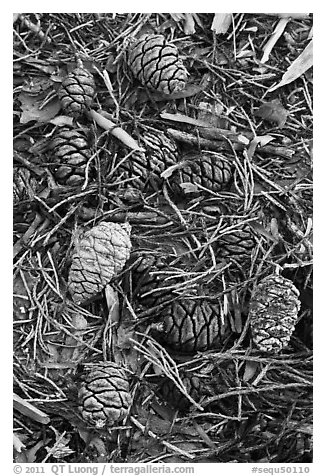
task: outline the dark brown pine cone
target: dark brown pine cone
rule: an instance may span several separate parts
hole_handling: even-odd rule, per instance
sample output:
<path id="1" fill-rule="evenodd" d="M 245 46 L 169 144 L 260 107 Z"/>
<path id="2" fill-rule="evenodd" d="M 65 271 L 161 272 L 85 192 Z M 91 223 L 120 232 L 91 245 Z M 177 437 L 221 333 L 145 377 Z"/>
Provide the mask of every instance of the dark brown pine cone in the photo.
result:
<path id="1" fill-rule="evenodd" d="M 249 316 L 253 340 L 258 349 L 263 352 L 270 352 L 275 353 L 281 351 L 288 343 L 298 320 L 298 313 L 300 309 L 299 292 L 291 281 L 279 275 L 276 274 L 268 276 L 261 281 L 254 290 L 250 301 Z"/>
<path id="2" fill-rule="evenodd" d="M 82 115 L 85 111 L 89 109 L 95 94 L 95 82 L 92 74 L 84 68 L 78 67 L 68 74 L 64 79 L 58 93 L 61 104 L 64 111 L 67 114 L 77 118 Z"/>
<path id="3" fill-rule="evenodd" d="M 214 152 L 203 152 L 202 155 L 194 154 L 189 154 L 180 162 L 180 166 L 173 173 L 169 180 L 170 185 L 173 192 L 181 194 L 193 194 L 202 193 L 206 191 L 218 192 L 226 188 L 232 177 L 232 168 L 229 161 L 219 154 Z"/>
<path id="4" fill-rule="evenodd" d="M 146 34 L 130 44 L 128 59 L 129 66 L 134 76 L 144 85 L 151 89 L 159 91 L 165 94 L 170 94 L 178 92 L 184 89 L 187 78 L 187 72 L 182 62 L 179 58 L 177 47 L 167 41 L 163 35 L 154 34 Z"/>
<path id="5" fill-rule="evenodd" d="M 114 426 L 123 420 L 127 414 L 131 404 L 131 396 L 129 392 L 129 384 L 124 370 L 119 366 L 112 362 L 102 362 L 89 367 L 87 372 L 83 375 L 78 394 L 79 410 L 84 421 L 89 425 L 93 427 L 100 428 Z"/>
<path id="6" fill-rule="evenodd" d="M 133 180 L 127 182 L 133 187 L 136 187 L 142 191 L 149 189 L 153 190 L 161 188 L 163 181 L 160 174 L 169 167 L 176 164 L 178 159 L 178 153 L 175 141 L 166 136 L 162 131 L 145 131 L 140 139 L 142 145 L 146 152 L 135 152 L 119 166 L 117 173 L 120 174 L 123 172 L 123 177 Z"/>
<path id="7" fill-rule="evenodd" d="M 141 305 L 148 308 L 156 306 L 171 298 L 171 290 L 169 288 L 176 281 L 171 279 L 164 279 L 171 275 L 168 272 L 168 264 L 169 260 L 167 256 L 159 255 L 152 252 L 140 251 L 133 252 L 133 259 L 135 264 L 132 270 L 132 284 L 134 296 Z"/>
<path id="8" fill-rule="evenodd" d="M 190 400 L 181 392 L 171 379 L 165 378 L 160 384 L 158 388 L 158 393 L 161 398 L 167 402 L 174 408 L 182 410 L 187 410 L 191 404 Z M 181 378 L 184 385 L 188 394 L 197 402 L 203 394 L 203 390 L 201 382 L 199 378 L 195 376 L 181 375 Z"/>
<path id="9" fill-rule="evenodd" d="M 52 153 L 55 164 L 53 167 L 53 173 L 57 182 L 62 185 L 74 186 L 83 184 L 85 180 L 85 171 L 87 163 L 92 154 L 87 140 L 84 134 L 68 127 L 60 127 L 56 132 L 51 141 L 50 145 L 50 149 Z"/>
<path id="10" fill-rule="evenodd" d="M 163 327 L 164 333 L 161 338 L 168 346 L 177 351 L 184 353 L 192 353 L 220 347 L 229 332 L 229 327 L 228 323 L 221 320 L 219 306 L 211 303 L 203 299 L 196 299 L 192 297 L 187 297 L 178 299 L 166 305 L 160 314 L 163 322 Z"/>
<path id="11" fill-rule="evenodd" d="M 244 260 L 249 260 L 251 257 L 251 253 L 256 244 L 254 238 L 253 234 L 249 226 L 244 226 L 240 228 L 232 230 L 231 232 L 223 235 L 216 241 L 216 253 L 218 257 L 225 259 L 231 259 L 236 261 L 240 263 Z"/>

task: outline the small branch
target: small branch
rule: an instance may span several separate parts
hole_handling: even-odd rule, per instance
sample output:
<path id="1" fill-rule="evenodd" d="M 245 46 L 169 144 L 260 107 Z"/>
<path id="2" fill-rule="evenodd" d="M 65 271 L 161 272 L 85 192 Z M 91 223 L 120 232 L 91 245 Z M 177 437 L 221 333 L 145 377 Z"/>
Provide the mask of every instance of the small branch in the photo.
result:
<path id="1" fill-rule="evenodd" d="M 18 162 L 29 170 L 33 172 L 37 177 L 42 178 L 44 175 L 45 177 L 45 170 L 38 166 L 30 162 L 20 154 L 16 151 L 14 149 L 14 159 L 18 161 Z"/>
<path id="2" fill-rule="evenodd" d="M 227 141 L 215 140 L 211 140 L 198 137 L 188 133 L 173 129 L 167 129 L 167 133 L 177 141 L 183 142 L 196 147 L 201 148 L 207 149 L 213 151 L 231 151 L 231 147 Z M 295 151 L 291 149 L 277 146 L 266 145 L 261 147 L 257 147 L 256 151 L 264 155 L 264 153 L 274 155 L 288 159 L 292 158 Z M 245 144 L 240 142 L 232 144 L 235 151 L 240 151 L 245 148 Z M 200 129 L 199 132 L 200 135 Z"/>
<path id="3" fill-rule="evenodd" d="M 203 137 L 207 139 L 218 140 L 224 140 L 227 138 L 233 142 L 238 143 L 244 145 L 248 145 L 250 140 L 251 140 L 255 137 L 252 132 L 247 131 L 240 133 L 230 131 L 230 130 L 218 128 L 212 128 L 210 124 L 200 120 L 194 119 L 183 114 L 179 114 L 161 113 L 160 116 L 163 119 L 169 120 L 175 122 L 184 123 L 195 126 L 200 128 L 198 133 Z"/>
<path id="4" fill-rule="evenodd" d="M 128 147 L 133 150 L 145 152 L 132 137 L 126 132 L 121 128 L 105 117 L 101 114 L 91 109 L 88 114 L 90 118 L 91 118 L 102 128 L 107 131 L 122 142 Z"/>
<path id="5" fill-rule="evenodd" d="M 32 237 L 38 230 L 39 234 L 41 230 L 46 228 L 49 224 L 50 222 L 47 218 L 43 219 L 43 218 L 40 214 L 36 213 L 36 215 L 33 221 L 22 237 L 14 244 L 13 251 L 13 258 L 15 258 L 20 252 L 23 248 L 27 248 Z"/>
<path id="6" fill-rule="evenodd" d="M 30 418 L 40 423 L 44 424 L 48 424 L 50 421 L 50 419 L 48 415 L 31 404 L 17 395 L 15 393 L 13 396 L 13 405 L 16 410 Z"/>

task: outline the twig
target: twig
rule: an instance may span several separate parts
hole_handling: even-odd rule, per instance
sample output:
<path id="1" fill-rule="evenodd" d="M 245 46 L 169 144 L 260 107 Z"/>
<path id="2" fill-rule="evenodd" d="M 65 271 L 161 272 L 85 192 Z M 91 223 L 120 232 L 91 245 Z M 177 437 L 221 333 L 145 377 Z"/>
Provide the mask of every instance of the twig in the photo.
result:
<path id="1" fill-rule="evenodd" d="M 187 228 L 187 223 L 185 219 L 183 217 L 179 209 L 172 201 L 168 194 L 167 188 L 165 182 L 163 185 L 163 193 L 164 197 L 168 203 L 174 211 L 178 217 L 182 225 L 186 228 Z"/>
<path id="2" fill-rule="evenodd" d="M 179 448 L 164 440 L 163 440 L 150 430 L 147 430 L 145 426 L 141 424 L 138 420 L 132 416 L 130 418 L 133 424 L 138 428 L 145 434 L 147 434 L 151 437 L 158 441 L 162 444 L 167 448 L 172 451 L 188 458 L 192 460 L 196 457 L 195 456 Z"/>
<path id="3" fill-rule="evenodd" d="M 40 214 L 36 213 L 36 215 L 32 223 L 24 234 L 15 244 L 13 248 L 13 257 L 16 257 L 18 253 L 22 250 L 24 246 L 27 246 L 32 236 L 38 231 L 40 232 L 40 230 L 45 228 L 49 225 L 50 221 L 46 218 L 45 217 L 44 222 L 42 217 Z"/>
<path id="4" fill-rule="evenodd" d="M 38 166 L 30 162 L 24 157 L 16 151 L 14 149 L 14 159 L 18 161 L 24 166 L 31 171 L 38 177 L 40 178 L 43 176 L 45 176 L 45 170 Z"/>
<path id="5" fill-rule="evenodd" d="M 183 142 L 193 146 L 200 148 L 208 149 L 214 151 L 230 151 L 230 145 L 226 141 L 218 140 L 211 140 L 198 137 L 188 133 L 173 129 L 167 129 L 167 133 L 172 136 L 175 140 Z M 280 147 L 276 146 L 266 145 L 261 147 L 257 147 L 257 152 L 275 155 L 281 157 L 288 159 L 292 158 L 295 151 L 289 148 Z M 246 144 L 239 142 L 233 144 L 234 150 L 239 151 L 244 150 Z M 199 133 L 200 135 L 200 128 Z"/>
<path id="6" fill-rule="evenodd" d="M 44 424 L 48 424 L 50 421 L 50 419 L 48 415 L 31 404 L 14 393 L 13 398 L 13 403 L 14 409 L 18 410 L 19 412 L 40 423 Z"/>
<path id="7" fill-rule="evenodd" d="M 128 147 L 133 150 L 145 152 L 138 144 L 128 133 L 108 119 L 101 114 L 91 109 L 88 114 L 99 126 L 106 130 L 111 134 L 122 142 Z"/>
<path id="8" fill-rule="evenodd" d="M 209 405 L 214 402 L 230 396 L 246 395 L 253 393 L 271 392 L 275 390 L 284 390 L 288 388 L 307 387 L 308 385 L 304 383 L 294 382 L 296 383 L 282 384 L 278 384 L 266 385 L 265 387 L 257 388 L 240 388 L 223 393 L 207 399 L 203 403 L 202 401 L 202 406 L 205 407 Z"/>
<path id="9" fill-rule="evenodd" d="M 148 340 L 147 341 L 146 346 L 138 342 L 131 338 L 130 339 L 136 349 L 150 362 L 160 368 L 165 375 L 174 383 L 179 390 L 198 410 L 203 411 L 202 406 L 195 401 L 187 391 L 182 380 L 181 379 L 176 364 L 164 348 L 149 336 L 141 333 L 136 333 Z"/>

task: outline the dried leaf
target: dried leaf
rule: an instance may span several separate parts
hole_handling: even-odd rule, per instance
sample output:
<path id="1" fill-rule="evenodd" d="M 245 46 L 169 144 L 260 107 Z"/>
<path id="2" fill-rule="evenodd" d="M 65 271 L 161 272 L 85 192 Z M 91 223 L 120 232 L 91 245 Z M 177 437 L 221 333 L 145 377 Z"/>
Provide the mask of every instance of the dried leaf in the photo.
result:
<path id="1" fill-rule="evenodd" d="M 184 27 L 183 27 L 185 35 L 190 35 L 195 33 L 195 23 L 194 18 L 192 13 L 187 13 L 185 14 Z"/>
<path id="2" fill-rule="evenodd" d="M 73 118 L 68 116 L 62 115 L 60 115 L 49 121 L 49 122 L 55 125 L 61 126 L 65 126 L 65 125 L 69 126 L 73 126 Z"/>
<path id="3" fill-rule="evenodd" d="M 161 173 L 161 177 L 164 179 L 166 179 L 170 177 L 173 173 L 173 172 L 179 168 L 180 168 L 181 164 L 179 163 L 180 164 L 176 164 L 169 167 Z"/>
<path id="4" fill-rule="evenodd" d="M 251 228 L 258 234 L 259 234 L 263 236 L 269 240 L 273 241 L 275 243 L 279 242 L 278 241 L 275 236 L 274 236 L 265 229 L 263 225 L 256 221 L 251 221 L 250 224 Z"/>
<path id="5" fill-rule="evenodd" d="M 118 322 L 119 320 L 119 313 L 117 308 L 117 312 L 112 312 L 116 306 L 119 308 L 118 304 L 119 302 L 117 293 L 110 284 L 105 287 L 105 296 L 109 313 L 113 315 L 109 316 L 111 317 L 112 322 Z"/>
<path id="6" fill-rule="evenodd" d="M 67 335 L 65 339 L 65 345 L 68 347 L 63 347 L 60 355 L 59 362 L 77 362 L 83 349 L 83 347 L 77 339 L 70 335 Z M 80 314 L 73 314 L 71 321 L 71 328 L 69 329 L 74 336 L 79 337 L 86 328 L 87 328 L 88 324 L 87 320 Z"/>
<path id="7" fill-rule="evenodd" d="M 215 451 L 219 450 L 218 449 L 216 445 L 209 437 L 207 433 L 204 429 L 203 426 L 199 425 L 195 420 L 193 423 L 193 425 L 201 439 L 207 444 L 207 446 L 211 448 Z"/>
<path id="8" fill-rule="evenodd" d="M 258 136 L 256 137 L 257 143 L 260 147 L 262 147 L 266 145 L 270 142 L 276 139 L 274 137 L 270 135 L 264 135 L 262 136 Z"/>
<path id="9" fill-rule="evenodd" d="M 141 361 L 141 357 L 137 349 L 136 350 L 133 342 L 138 340 L 137 336 L 133 328 L 126 322 L 122 322 L 119 326 L 116 334 L 115 341 L 113 345 L 113 350 L 115 357 L 115 361 L 121 365 L 127 368 L 136 374 L 139 372 Z"/>
<path id="10" fill-rule="evenodd" d="M 309 18 L 309 13 L 268 13 L 268 15 L 279 16 L 277 17 L 284 18 L 301 19 L 305 19 Z"/>
<path id="11" fill-rule="evenodd" d="M 16 410 L 34 420 L 40 423 L 44 424 L 48 424 L 50 421 L 50 419 L 47 414 L 46 414 L 42 411 L 38 409 L 30 403 L 18 396 L 18 395 L 14 394 L 13 397 L 13 406 Z"/>
<path id="12" fill-rule="evenodd" d="M 280 82 L 275 86 L 270 89 L 269 88 L 269 92 L 275 91 L 277 89 L 292 82 L 297 79 L 313 66 L 313 40 L 311 40 L 306 47 L 299 56 L 290 66 L 284 74 Z"/>
<path id="13" fill-rule="evenodd" d="M 232 14 L 230 13 L 215 13 L 211 28 L 215 33 L 216 34 L 226 34 L 232 22 Z"/>
<path id="14" fill-rule="evenodd" d="M 210 127 L 210 124 L 200 120 L 195 119 L 179 113 L 175 114 L 165 113 L 161 113 L 160 115 L 162 119 L 172 120 L 171 121 L 184 123 L 192 125 L 199 127 Z"/>
<path id="15" fill-rule="evenodd" d="M 61 106 L 58 98 L 51 101 L 43 107 L 42 106 L 44 99 L 40 100 L 40 98 L 24 93 L 19 94 L 19 100 L 21 103 L 21 107 L 22 113 L 20 119 L 20 123 L 24 124 L 32 121 L 36 121 L 42 123 L 47 123 L 57 115 L 61 108 Z"/>
<path id="16" fill-rule="evenodd" d="M 180 185 L 180 186 L 185 194 L 197 193 L 199 190 L 197 185 L 189 182 L 185 182 L 181 184 Z"/>
<path id="17" fill-rule="evenodd" d="M 153 99 L 158 101 L 161 100 L 165 100 L 180 99 L 190 97 L 195 95 L 202 91 L 203 87 L 194 84 L 188 83 L 182 91 L 174 93 L 167 95 L 158 93 L 154 93 L 155 98 Z"/>
<path id="18" fill-rule="evenodd" d="M 13 446 L 16 451 L 20 453 L 22 450 L 23 449 L 26 447 L 24 443 L 22 442 L 17 434 L 13 433 Z"/>
<path id="19" fill-rule="evenodd" d="M 251 50 L 245 49 L 236 54 L 236 56 L 237 60 L 241 59 L 248 58 L 255 56 L 255 53 Z"/>
<path id="20" fill-rule="evenodd" d="M 223 111 L 223 106 L 218 104 L 213 105 L 209 103 L 200 103 L 198 112 L 197 116 L 198 120 L 209 126 L 210 128 L 217 129 L 222 129 L 227 127 L 227 121 L 224 117 L 220 117 Z"/>
<path id="21" fill-rule="evenodd" d="M 280 238 L 279 231 L 278 223 L 276 218 L 273 218 L 271 219 L 270 228 L 272 236 L 276 239 L 275 240 L 278 242 Z"/>
<path id="22" fill-rule="evenodd" d="M 184 14 L 182 13 L 170 13 L 170 15 L 175 22 L 179 22 L 183 20 L 184 18 Z"/>
<path id="23" fill-rule="evenodd" d="M 278 127 L 281 128 L 284 126 L 288 115 L 288 111 L 286 110 L 278 99 L 262 104 L 256 112 L 255 115 L 262 118 L 264 120 L 268 120 L 268 121 L 277 123 Z"/>
<path id="24" fill-rule="evenodd" d="M 268 60 L 271 52 L 276 43 L 283 33 L 287 23 L 291 20 L 287 17 L 280 19 L 272 35 L 266 44 L 263 50 L 264 52 L 262 59 L 261 58 L 261 63 L 266 63 Z"/>
<path id="25" fill-rule="evenodd" d="M 249 159 L 252 159 L 256 150 L 258 146 L 262 147 L 266 145 L 270 142 L 275 139 L 273 136 L 267 135 L 263 135 L 265 136 L 256 136 L 250 143 L 249 147 L 247 151 L 247 155 Z"/>
<path id="26" fill-rule="evenodd" d="M 259 367 L 259 363 L 255 362 L 247 361 L 245 367 L 243 378 L 244 383 L 245 382 L 248 382 L 253 379 Z"/>

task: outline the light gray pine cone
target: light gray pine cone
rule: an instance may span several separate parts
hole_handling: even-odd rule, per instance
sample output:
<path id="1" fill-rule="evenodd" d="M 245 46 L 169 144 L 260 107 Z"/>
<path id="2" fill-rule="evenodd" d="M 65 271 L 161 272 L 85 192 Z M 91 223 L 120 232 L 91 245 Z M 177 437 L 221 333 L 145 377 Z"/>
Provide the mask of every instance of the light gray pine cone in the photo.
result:
<path id="1" fill-rule="evenodd" d="M 72 257 L 72 262 L 68 279 L 68 288 L 73 299 L 76 303 L 80 304 L 89 299 L 97 293 L 102 291 L 107 284 L 111 281 L 113 277 L 121 271 L 129 257 L 131 248 L 130 235 L 131 228 L 129 224 L 125 224 L 121 225 L 117 223 L 102 222 L 83 234 L 77 241 L 75 245 L 75 250 Z"/>
<path id="2" fill-rule="evenodd" d="M 253 341 L 259 350 L 263 352 L 267 352 L 276 353 L 280 351 L 288 344 L 298 319 L 298 313 L 300 309 L 299 292 L 291 281 L 279 275 L 275 274 L 266 277 L 260 282 L 254 290 L 250 301 L 249 316 Z"/>

